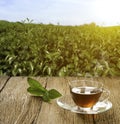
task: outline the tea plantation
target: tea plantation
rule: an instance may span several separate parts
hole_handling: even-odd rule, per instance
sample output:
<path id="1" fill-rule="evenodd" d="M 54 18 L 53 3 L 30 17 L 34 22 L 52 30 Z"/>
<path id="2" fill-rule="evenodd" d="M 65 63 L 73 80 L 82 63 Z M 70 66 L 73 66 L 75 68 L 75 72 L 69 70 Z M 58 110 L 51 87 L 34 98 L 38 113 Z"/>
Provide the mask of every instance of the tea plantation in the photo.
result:
<path id="1" fill-rule="evenodd" d="M 10 22 L 1 20 L 0 23 L 0 75 L 19 76 L 85 76 L 86 74 L 94 76 L 120 76 L 120 26 L 112 27 L 100 27 L 93 23 L 79 26 L 66 26 L 49 24 L 47 25 L 43 24 L 39 24 L 20 22 Z"/>

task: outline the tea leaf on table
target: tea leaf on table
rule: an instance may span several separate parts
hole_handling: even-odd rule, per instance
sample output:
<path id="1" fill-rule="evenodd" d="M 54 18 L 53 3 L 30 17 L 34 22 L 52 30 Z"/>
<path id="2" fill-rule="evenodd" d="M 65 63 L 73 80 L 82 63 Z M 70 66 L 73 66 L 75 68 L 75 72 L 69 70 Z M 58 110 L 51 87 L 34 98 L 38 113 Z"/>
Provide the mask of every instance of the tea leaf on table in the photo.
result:
<path id="1" fill-rule="evenodd" d="M 62 96 L 57 90 L 53 89 L 52 89 L 48 91 L 49 95 L 50 98 L 53 99 L 57 98 L 58 97 Z"/>
<path id="2" fill-rule="evenodd" d="M 42 87 L 43 87 L 37 80 L 30 78 L 27 79 L 27 80 L 30 86 L 35 88 Z"/>
<path id="3" fill-rule="evenodd" d="M 44 102 L 50 102 L 51 98 L 50 100 L 49 93 L 47 92 L 46 91 L 42 98 Z"/>
<path id="4" fill-rule="evenodd" d="M 40 88 L 36 88 L 30 87 L 27 89 L 27 91 L 35 96 L 43 96 L 45 92 L 45 91 Z"/>
<path id="5" fill-rule="evenodd" d="M 48 90 L 42 86 L 39 82 L 34 79 L 30 78 L 27 79 L 29 85 L 31 86 L 27 89 L 28 92 L 35 96 L 40 96 L 43 100 L 45 102 L 50 102 L 51 99 L 54 99 L 59 97 L 62 96 L 59 92 L 55 89 Z"/>

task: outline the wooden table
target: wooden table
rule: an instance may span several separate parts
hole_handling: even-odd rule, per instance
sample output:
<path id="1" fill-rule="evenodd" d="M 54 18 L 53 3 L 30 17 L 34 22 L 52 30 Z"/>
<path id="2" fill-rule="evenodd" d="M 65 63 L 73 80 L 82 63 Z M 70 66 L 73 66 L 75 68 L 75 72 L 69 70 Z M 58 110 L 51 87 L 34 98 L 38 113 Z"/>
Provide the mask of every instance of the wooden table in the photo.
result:
<path id="1" fill-rule="evenodd" d="M 99 114 L 95 115 L 85 115 L 73 113 L 69 111 L 65 110 L 61 108 L 56 104 L 56 100 L 53 100 L 50 104 L 48 103 L 43 102 L 40 98 L 36 97 L 32 97 L 27 91 L 28 86 L 29 86 L 27 82 L 27 77 L 2 77 L 4 76 L 0 77 L 0 124 L 120 124 L 120 77 L 112 78 L 98 78 L 97 80 L 103 81 L 105 87 L 109 89 L 111 93 L 110 98 L 109 100 L 112 102 L 113 106 L 109 111 Z M 64 95 L 70 94 L 69 93 L 69 87 L 67 83 L 66 82 L 66 78 L 70 78 L 68 79 L 71 80 L 75 79 L 75 77 L 35 77 L 33 78 L 39 81 L 48 89 L 54 88 L 56 89 Z"/>

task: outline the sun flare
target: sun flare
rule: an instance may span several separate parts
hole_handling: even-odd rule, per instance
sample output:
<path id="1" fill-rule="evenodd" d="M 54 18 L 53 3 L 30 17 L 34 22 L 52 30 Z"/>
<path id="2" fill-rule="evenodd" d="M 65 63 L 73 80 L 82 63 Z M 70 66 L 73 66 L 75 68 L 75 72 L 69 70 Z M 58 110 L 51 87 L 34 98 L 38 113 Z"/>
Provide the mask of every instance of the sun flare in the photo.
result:
<path id="1" fill-rule="evenodd" d="M 106 23 L 108 25 L 113 23 L 114 21 L 116 24 L 120 24 L 120 16 L 119 11 L 120 13 L 120 6 L 119 8 L 120 4 L 120 0 L 96 0 L 95 5 L 95 11 L 94 9 L 95 14 L 99 21 L 99 18 L 101 20 L 102 18 L 103 23 Z"/>

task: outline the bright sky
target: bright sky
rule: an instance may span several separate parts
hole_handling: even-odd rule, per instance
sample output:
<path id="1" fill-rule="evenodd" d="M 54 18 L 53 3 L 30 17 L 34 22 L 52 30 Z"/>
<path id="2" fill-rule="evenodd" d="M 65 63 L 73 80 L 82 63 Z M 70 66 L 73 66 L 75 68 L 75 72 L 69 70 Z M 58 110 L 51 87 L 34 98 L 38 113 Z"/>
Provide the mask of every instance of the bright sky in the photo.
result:
<path id="1" fill-rule="evenodd" d="M 59 23 L 62 25 L 75 25 L 88 24 L 92 22 L 94 22 L 99 25 L 120 25 L 120 0 L 0 0 L 0 20 L 17 21 L 21 21 L 27 19 L 25 18 L 29 18 L 31 20 L 35 20 L 32 22 L 38 23 L 42 23 L 46 24 L 50 23 L 55 24 Z"/>

